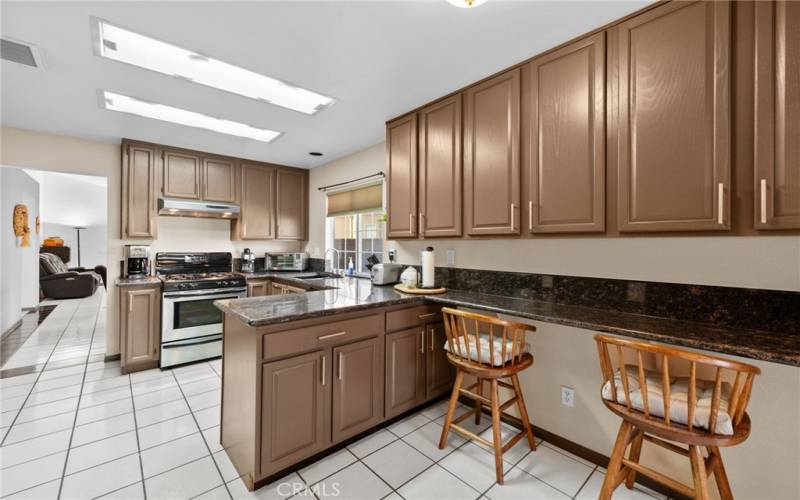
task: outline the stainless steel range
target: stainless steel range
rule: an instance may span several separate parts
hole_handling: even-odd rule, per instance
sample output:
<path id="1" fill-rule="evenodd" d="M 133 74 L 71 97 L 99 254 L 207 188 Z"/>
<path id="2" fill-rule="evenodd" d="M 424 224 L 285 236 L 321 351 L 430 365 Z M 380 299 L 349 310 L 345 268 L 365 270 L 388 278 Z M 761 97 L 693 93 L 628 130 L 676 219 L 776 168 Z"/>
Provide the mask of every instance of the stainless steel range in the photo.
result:
<path id="1" fill-rule="evenodd" d="M 228 253 L 170 253 L 156 253 L 156 273 L 163 282 L 162 301 L 162 319 L 160 367 L 164 368 L 222 356 L 222 313 L 212 305 L 218 299 L 246 297 L 246 279 L 232 273 L 232 255 Z"/>

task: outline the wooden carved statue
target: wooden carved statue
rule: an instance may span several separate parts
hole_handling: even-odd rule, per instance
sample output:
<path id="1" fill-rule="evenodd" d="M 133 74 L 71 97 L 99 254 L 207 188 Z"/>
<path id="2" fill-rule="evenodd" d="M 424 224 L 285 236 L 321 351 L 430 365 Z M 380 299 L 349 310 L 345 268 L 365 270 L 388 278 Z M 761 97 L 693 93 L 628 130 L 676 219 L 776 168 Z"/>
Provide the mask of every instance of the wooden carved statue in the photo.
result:
<path id="1" fill-rule="evenodd" d="M 30 229 L 28 223 L 28 209 L 26 205 L 22 204 L 18 204 L 14 206 L 13 221 L 13 228 L 15 236 L 22 238 L 20 246 L 23 247 L 30 247 Z"/>

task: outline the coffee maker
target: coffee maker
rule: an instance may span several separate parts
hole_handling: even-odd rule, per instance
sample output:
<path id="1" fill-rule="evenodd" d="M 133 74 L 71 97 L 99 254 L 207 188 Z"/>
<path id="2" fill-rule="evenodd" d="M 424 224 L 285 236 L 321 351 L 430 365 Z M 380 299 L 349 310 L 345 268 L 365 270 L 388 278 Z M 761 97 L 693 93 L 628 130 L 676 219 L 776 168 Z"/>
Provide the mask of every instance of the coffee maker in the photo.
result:
<path id="1" fill-rule="evenodd" d="M 241 256 L 240 265 L 240 271 L 243 272 L 251 273 L 255 271 L 255 262 L 256 256 L 249 248 L 245 248 Z"/>
<path id="2" fill-rule="evenodd" d="M 124 270 L 123 274 L 125 278 L 133 279 L 146 277 L 149 275 L 150 267 L 149 254 L 150 256 L 150 247 L 146 245 L 125 245 L 124 250 Z"/>

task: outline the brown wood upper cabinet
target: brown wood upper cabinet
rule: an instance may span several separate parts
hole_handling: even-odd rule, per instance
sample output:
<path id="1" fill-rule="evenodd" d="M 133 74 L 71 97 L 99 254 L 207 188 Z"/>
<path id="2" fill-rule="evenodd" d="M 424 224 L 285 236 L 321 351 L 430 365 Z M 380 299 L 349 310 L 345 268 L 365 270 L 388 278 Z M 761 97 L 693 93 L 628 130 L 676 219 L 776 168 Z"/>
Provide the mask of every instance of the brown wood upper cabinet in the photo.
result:
<path id="1" fill-rule="evenodd" d="M 122 159 L 122 239 L 153 239 L 157 237 L 157 226 L 156 222 L 157 212 L 157 177 L 158 165 L 156 159 L 156 152 L 155 148 L 134 144 L 124 144 Z"/>
<path id="2" fill-rule="evenodd" d="M 670 2 L 621 23 L 618 27 L 618 163 L 618 220 L 620 231 L 665 231 L 726 230 L 730 228 L 731 127 L 730 123 L 731 7 L 727 1 L 713 2 Z"/>
<path id="3" fill-rule="evenodd" d="M 756 51 L 755 112 L 755 225 L 757 229 L 800 229 L 800 3 L 793 1 L 755 2 Z"/>
<path id="4" fill-rule="evenodd" d="M 487 235 L 520 234 L 520 69 L 516 68 L 468 89 L 464 93 L 464 222 L 468 235 Z"/>
<path id="5" fill-rule="evenodd" d="M 160 338 L 161 326 L 160 322 L 161 300 L 160 287 L 156 286 L 137 287 L 120 287 L 120 337 L 121 365 L 123 373 L 156 367 L 159 358 Z"/>
<path id="6" fill-rule="evenodd" d="M 523 81 L 527 83 L 529 101 L 526 115 L 529 121 L 526 151 L 528 155 L 528 197 L 525 217 L 528 222 L 528 231 L 533 233 L 578 232 L 604 231 L 605 226 L 605 34 L 602 32 L 535 59 L 524 68 Z"/>
<path id="7" fill-rule="evenodd" d="M 418 232 L 420 237 L 435 237 L 458 236 L 462 235 L 462 157 L 461 153 L 462 137 L 462 96 L 458 94 L 425 108 L 419 112 L 419 199 Z"/>
<path id="8" fill-rule="evenodd" d="M 417 115 L 411 114 L 393 121 L 386 125 L 386 161 L 388 222 L 387 223 L 387 238 L 412 238 L 417 236 Z"/>
<path id="9" fill-rule="evenodd" d="M 276 168 L 265 165 L 256 165 L 244 163 L 241 166 L 241 209 L 240 218 L 232 223 L 232 238 L 245 240 L 260 239 L 275 239 L 275 215 L 274 211 L 275 187 L 275 178 Z"/>
<path id="10" fill-rule="evenodd" d="M 234 161 L 214 158 L 202 158 L 203 168 L 202 199 L 208 201 L 212 201 L 224 203 L 234 203 L 238 201 L 238 194 L 239 190 L 237 185 L 238 175 L 238 167 Z"/>
<path id="11" fill-rule="evenodd" d="M 278 168 L 276 175 L 277 208 L 276 213 L 276 238 L 284 240 L 307 240 L 307 208 L 308 204 L 307 197 L 307 173 L 297 170 Z"/>
<path id="12" fill-rule="evenodd" d="M 332 381 L 333 394 L 332 399 L 332 437 L 334 442 L 338 442 L 373 427 L 383 419 L 383 394 L 384 390 L 383 377 L 383 337 L 377 337 L 333 348 L 333 363 L 334 375 Z"/>
<path id="13" fill-rule="evenodd" d="M 201 166 L 201 160 L 199 156 L 177 151 L 162 150 L 163 167 L 162 190 L 163 195 L 170 198 L 201 199 L 201 190 L 200 186 L 202 181 Z"/>

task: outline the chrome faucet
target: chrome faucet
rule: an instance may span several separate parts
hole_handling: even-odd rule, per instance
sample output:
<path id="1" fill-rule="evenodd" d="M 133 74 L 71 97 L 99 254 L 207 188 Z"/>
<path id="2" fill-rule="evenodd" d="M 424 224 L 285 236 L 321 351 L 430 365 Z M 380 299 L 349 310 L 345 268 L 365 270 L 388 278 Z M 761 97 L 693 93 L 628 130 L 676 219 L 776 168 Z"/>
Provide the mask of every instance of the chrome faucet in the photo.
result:
<path id="1" fill-rule="evenodd" d="M 325 250 L 324 257 L 327 267 L 327 263 L 328 253 L 332 251 L 335 255 L 335 261 L 331 260 L 331 268 L 330 272 L 337 274 L 342 274 L 340 269 L 336 267 L 339 261 L 340 253 L 338 249 L 332 247 Z"/>

